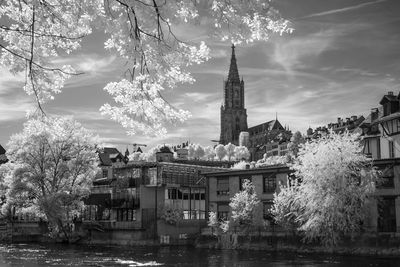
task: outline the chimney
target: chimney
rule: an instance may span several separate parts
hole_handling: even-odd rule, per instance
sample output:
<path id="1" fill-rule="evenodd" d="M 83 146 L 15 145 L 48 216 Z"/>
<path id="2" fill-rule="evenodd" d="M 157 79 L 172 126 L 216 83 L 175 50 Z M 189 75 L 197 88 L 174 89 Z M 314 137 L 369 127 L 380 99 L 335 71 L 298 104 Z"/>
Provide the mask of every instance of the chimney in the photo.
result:
<path id="1" fill-rule="evenodd" d="M 393 96 L 393 91 L 389 91 L 388 94 L 389 96 Z"/>
<path id="2" fill-rule="evenodd" d="M 346 122 L 347 124 L 350 123 L 350 118 L 346 118 Z"/>
<path id="3" fill-rule="evenodd" d="M 339 116 L 337 119 L 337 122 L 340 126 L 341 120 L 341 118 Z"/>

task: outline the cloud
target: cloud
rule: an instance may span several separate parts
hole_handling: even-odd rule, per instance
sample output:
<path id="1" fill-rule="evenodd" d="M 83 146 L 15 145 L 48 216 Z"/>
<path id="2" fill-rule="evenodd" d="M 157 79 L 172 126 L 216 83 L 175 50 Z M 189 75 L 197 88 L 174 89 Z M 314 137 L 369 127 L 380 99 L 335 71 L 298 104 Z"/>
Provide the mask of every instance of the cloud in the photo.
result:
<path id="1" fill-rule="evenodd" d="M 306 58 L 309 59 L 313 59 L 318 56 L 325 51 L 329 50 L 334 48 L 334 41 L 338 36 L 343 34 L 342 29 L 338 28 L 331 28 L 331 29 L 319 31 L 319 32 L 306 35 L 306 36 L 283 40 L 284 41 L 278 41 L 274 43 L 274 51 L 271 56 L 272 61 L 276 63 L 282 67 L 287 73 L 292 73 L 294 69 L 298 69 L 303 67 L 302 60 Z"/>
<path id="2" fill-rule="evenodd" d="M 11 91 L 16 90 L 16 88 L 20 89 L 22 92 L 22 88 L 24 84 L 24 76 L 22 72 L 15 74 L 10 73 L 6 68 L 2 67 L 0 67 L 0 74 L 1 72 L 0 79 L 0 95 L 8 93 Z"/>
<path id="3" fill-rule="evenodd" d="M 387 1 L 385 0 L 378 0 L 370 2 L 369 2 L 356 5 L 338 9 L 335 9 L 318 13 L 311 14 L 303 17 L 301 18 L 309 18 L 323 16 L 328 15 L 345 12 L 362 8 L 366 6 L 367 6 L 380 3 L 383 2 Z"/>

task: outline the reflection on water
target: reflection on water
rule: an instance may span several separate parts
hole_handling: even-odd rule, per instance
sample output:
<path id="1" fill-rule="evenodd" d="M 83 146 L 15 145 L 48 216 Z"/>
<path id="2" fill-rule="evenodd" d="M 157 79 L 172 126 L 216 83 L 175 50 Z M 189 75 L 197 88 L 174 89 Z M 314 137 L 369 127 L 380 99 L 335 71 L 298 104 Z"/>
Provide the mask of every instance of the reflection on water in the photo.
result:
<path id="1" fill-rule="evenodd" d="M 177 247 L 125 247 L 81 246 L 22 244 L 17 245 L 0 245 L 0 267 L 23 266 L 31 267 L 48 266 L 140 266 L 205 266 L 218 267 L 222 266 L 233 267 L 274 266 L 278 267 L 289 266 L 302 266 L 306 267 L 325 266 L 349 266 L 353 267 L 362 266 L 400 266 L 400 258 L 349 257 L 344 257 L 324 255 L 300 255 L 285 253 L 272 253 L 257 251 L 245 251 L 213 250 L 200 249 Z"/>

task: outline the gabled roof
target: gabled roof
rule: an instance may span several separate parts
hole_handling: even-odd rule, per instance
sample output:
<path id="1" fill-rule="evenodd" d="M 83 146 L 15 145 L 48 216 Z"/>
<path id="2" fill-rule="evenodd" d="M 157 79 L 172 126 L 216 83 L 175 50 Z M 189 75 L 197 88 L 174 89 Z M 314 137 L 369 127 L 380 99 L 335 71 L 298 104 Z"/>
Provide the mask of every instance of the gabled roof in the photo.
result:
<path id="1" fill-rule="evenodd" d="M 103 153 L 112 154 L 120 153 L 117 148 L 111 147 L 104 147 L 103 149 Z"/>
<path id="2" fill-rule="evenodd" d="M 0 154 L 5 154 L 6 152 L 6 151 L 0 144 Z"/>
<path id="3" fill-rule="evenodd" d="M 380 102 L 379 103 L 380 105 L 384 105 L 385 103 L 390 102 L 398 101 L 398 98 L 396 96 L 392 95 L 384 95 Z"/>
<path id="4" fill-rule="evenodd" d="M 284 129 L 278 120 L 272 120 L 261 124 L 248 128 L 249 131 L 256 130 L 258 128 L 262 128 L 264 130 L 268 129 L 269 130 L 277 129 L 281 130 L 285 130 Z"/>
<path id="5" fill-rule="evenodd" d="M 118 149 L 110 147 L 104 147 L 102 151 L 100 152 L 99 153 L 99 157 L 101 165 L 107 166 L 111 166 L 113 162 L 115 162 L 117 158 L 122 159 L 123 157 L 123 156 L 118 150 Z"/>

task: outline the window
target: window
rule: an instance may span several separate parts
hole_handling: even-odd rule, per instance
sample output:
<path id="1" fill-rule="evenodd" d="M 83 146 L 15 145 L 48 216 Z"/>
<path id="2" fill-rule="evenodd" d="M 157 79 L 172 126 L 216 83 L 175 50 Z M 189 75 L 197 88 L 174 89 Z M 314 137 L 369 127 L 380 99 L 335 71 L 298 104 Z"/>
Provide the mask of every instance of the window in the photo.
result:
<path id="1" fill-rule="evenodd" d="M 217 215 L 218 213 L 218 219 L 221 220 L 228 220 L 229 214 L 229 206 L 227 205 L 218 205 L 218 210 Z"/>
<path id="2" fill-rule="evenodd" d="M 389 158 L 394 158 L 395 154 L 394 156 L 394 145 L 393 141 L 390 141 L 388 142 L 389 146 Z"/>
<path id="3" fill-rule="evenodd" d="M 245 181 L 246 180 L 250 181 L 251 183 L 252 181 L 252 180 L 250 176 L 240 176 L 239 179 L 239 189 L 240 191 L 243 190 L 243 184 Z"/>
<path id="4" fill-rule="evenodd" d="M 275 192 L 276 188 L 276 179 L 275 174 L 268 174 L 263 176 L 263 192 L 266 193 L 270 193 Z"/>
<path id="5" fill-rule="evenodd" d="M 381 183 L 376 186 L 379 188 L 394 188 L 394 173 L 393 166 L 391 166 L 381 170 L 382 174 L 381 179 Z"/>
<path id="6" fill-rule="evenodd" d="M 108 170 L 104 169 L 102 171 L 102 177 L 104 178 L 108 178 Z"/>
<path id="7" fill-rule="evenodd" d="M 220 178 L 218 179 L 217 180 L 217 195 L 220 196 L 225 195 L 229 195 L 229 178 Z"/>
<path id="8" fill-rule="evenodd" d="M 132 209 L 117 209 L 117 221 L 135 221 L 136 219 L 136 210 Z"/>

